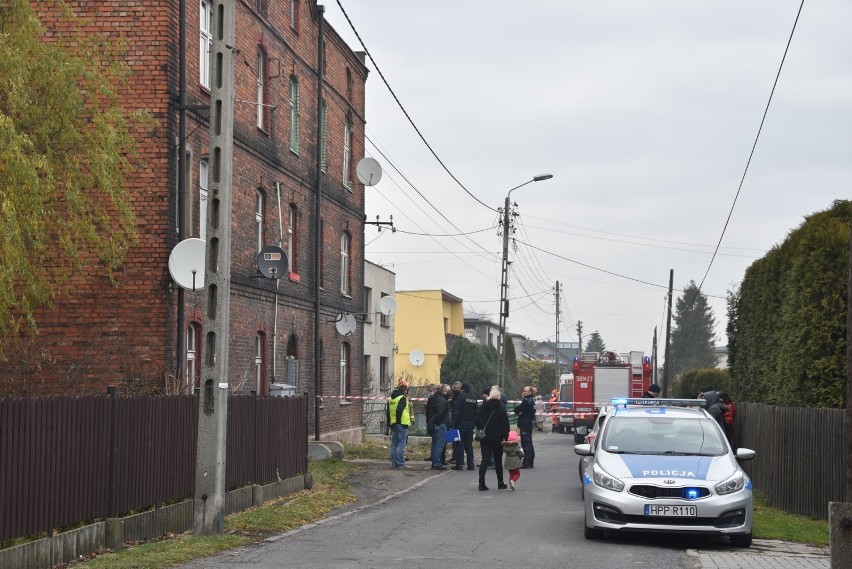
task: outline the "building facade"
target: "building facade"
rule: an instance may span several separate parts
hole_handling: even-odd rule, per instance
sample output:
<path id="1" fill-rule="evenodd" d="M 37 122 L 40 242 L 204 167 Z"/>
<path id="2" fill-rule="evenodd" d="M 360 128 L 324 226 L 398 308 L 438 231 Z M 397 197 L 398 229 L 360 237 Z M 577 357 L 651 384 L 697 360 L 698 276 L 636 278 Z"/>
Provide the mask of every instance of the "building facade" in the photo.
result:
<path id="1" fill-rule="evenodd" d="M 369 261 L 365 261 L 364 276 L 365 280 L 364 293 L 364 322 L 363 326 L 365 379 L 364 386 L 365 395 L 374 396 L 388 396 L 393 388 L 395 372 L 394 345 L 395 309 L 387 310 L 382 304 L 384 298 L 392 298 L 393 302 L 385 301 L 388 308 L 395 304 L 395 273 Z"/>
<path id="2" fill-rule="evenodd" d="M 450 337 L 463 337 L 464 331 L 463 300 L 443 290 L 409 290 L 397 292 L 396 298 L 398 306 L 395 322 L 395 342 L 398 349 L 396 360 L 396 372 L 398 377 L 405 377 L 414 385 L 425 385 L 429 383 L 440 383 L 440 372 L 441 364 L 450 348 Z"/>
<path id="3" fill-rule="evenodd" d="M 478 317 L 466 317 L 464 320 L 464 336 L 470 341 L 482 345 L 490 345 L 497 349 L 500 332 L 500 325 L 484 318 Z"/>
<path id="4" fill-rule="evenodd" d="M 157 124 L 147 131 L 135 133 L 142 165 L 127 178 L 126 185 L 136 219 L 138 243 L 128 254 L 114 285 L 103 277 L 81 275 L 72 292 L 37 314 L 40 334 L 0 367 L 4 394 L 23 395 L 103 393 L 110 384 L 120 393 L 187 392 L 197 387 L 204 337 L 204 290 L 180 290 L 169 274 L 170 251 L 184 238 L 205 239 L 211 157 L 208 152 L 210 85 L 216 63 L 211 61 L 210 48 L 214 41 L 213 14 L 224 1 L 235 2 L 234 91 L 230 324 L 228 381 L 232 392 L 267 394 L 273 381 L 294 384 L 299 393 L 328 396 L 322 410 L 322 432 L 345 430 L 360 423 L 360 406 L 348 397 L 363 390 L 363 330 L 342 338 L 331 323 L 339 312 L 358 313 L 363 305 L 364 189 L 355 176 L 355 166 L 364 153 L 364 102 L 367 71 L 361 53 L 353 52 L 323 19 L 323 8 L 313 0 L 278 2 L 239 0 L 186 0 L 185 21 L 181 26 L 179 2 L 75 1 L 75 14 L 87 18 L 86 33 L 97 33 L 124 42 L 131 75 L 122 98 L 127 109 L 150 111 Z M 276 281 L 262 276 L 257 269 L 257 253 L 267 245 L 280 245 L 289 257 L 289 272 Z M 49 12 L 42 19 L 52 34 L 72 41 L 78 30 L 65 25 Z M 181 63 L 181 39 L 186 53 Z"/>

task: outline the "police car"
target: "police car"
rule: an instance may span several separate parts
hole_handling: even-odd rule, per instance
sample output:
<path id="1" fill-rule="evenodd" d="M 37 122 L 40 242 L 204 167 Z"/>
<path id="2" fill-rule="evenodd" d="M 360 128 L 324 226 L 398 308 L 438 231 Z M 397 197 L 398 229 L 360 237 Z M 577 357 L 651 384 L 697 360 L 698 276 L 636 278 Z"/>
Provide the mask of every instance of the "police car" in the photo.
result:
<path id="1" fill-rule="evenodd" d="M 640 399 L 614 400 L 595 444 L 576 444 L 575 453 L 589 459 L 581 463 L 585 520 L 584 536 L 588 539 L 598 539 L 607 531 L 616 532 L 629 531 L 703 534 L 728 536 L 735 547 L 751 546 L 753 508 L 752 483 L 737 461 L 752 459 L 756 452 L 743 448 L 732 450 L 719 425 L 703 407 L 704 400 Z"/>

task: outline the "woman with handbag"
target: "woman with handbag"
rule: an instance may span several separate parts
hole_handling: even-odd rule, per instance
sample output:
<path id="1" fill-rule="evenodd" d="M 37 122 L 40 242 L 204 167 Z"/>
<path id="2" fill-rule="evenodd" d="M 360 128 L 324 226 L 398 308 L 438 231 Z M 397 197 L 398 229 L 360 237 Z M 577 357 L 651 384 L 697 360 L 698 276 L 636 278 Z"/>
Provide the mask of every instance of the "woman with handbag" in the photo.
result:
<path id="1" fill-rule="evenodd" d="M 491 387 L 488 398 L 480 408 L 475 421 L 475 427 L 483 432 L 482 439 L 478 433 L 476 437 L 480 442 L 482 455 L 479 468 L 479 491 L 485 491 L 489 489 L 485 484 L 485 475 L 489 464 L 493 455 L 499 490 L 508 488 L 503 479 L 504 472 L 502 461 L 503 450 L 502 442 L 508 439 L 510 428 L 507 412 L 500 402 L 501 391 L 497 385 Z"/>

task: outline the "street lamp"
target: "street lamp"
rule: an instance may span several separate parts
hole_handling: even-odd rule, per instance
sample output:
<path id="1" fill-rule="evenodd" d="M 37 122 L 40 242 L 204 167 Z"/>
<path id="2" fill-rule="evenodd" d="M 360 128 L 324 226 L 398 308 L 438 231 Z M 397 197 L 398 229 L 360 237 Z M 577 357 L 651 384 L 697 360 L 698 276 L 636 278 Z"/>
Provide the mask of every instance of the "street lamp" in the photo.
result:
<path id="1" fill-rule="evenodd" d="M 508 248 L 510 228 L 510 196 L 513 191 L 533 182 L 537 182 L 550 179 L 554 176 L 548 173 L 535 176 L 531 179 L 509 190 L 505 200 L 502 225 L 503 237 L 502 266 L 501 275 L 499 332 L 498 341 L 498 384 L 502 390 L 504 386 L 505 362 L 506 320 L 509 312 L 508 293 Z"/>

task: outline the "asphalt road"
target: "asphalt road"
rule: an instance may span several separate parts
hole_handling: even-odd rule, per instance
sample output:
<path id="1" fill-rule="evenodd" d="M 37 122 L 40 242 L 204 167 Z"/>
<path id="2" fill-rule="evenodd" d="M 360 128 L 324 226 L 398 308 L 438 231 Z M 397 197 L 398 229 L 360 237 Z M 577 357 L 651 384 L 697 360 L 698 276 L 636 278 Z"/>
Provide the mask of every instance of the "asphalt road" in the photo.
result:
<path id="1" fill-rule="evenodd" d="M 578 457 L 573 453 L 573 436 L 536 432 L 534 442 L 536 450 L 535 469 L 523 470 L 517 491 L 498 490 L 494 471 L 489 469 L 485 483 L 492 489 L 484 493 L 477 490 L 477 471 L 432 472 L 424 462 L 404 471 L 392 471 L 398 483 L 388 485 L 388 500 L 359 504 L 326 520 L 274 537 L 264 542 L 187 564 L 185 568 L 250 567 L 254 569 L 290 567 L 313 568 L 396 567 L 434 569 L 439 565 L 489 569 L 538 569 L 574 567 L 618 567 L 695 568 L 696 558 L 686 556 L 686 549 L 701 546 L 701 541 L 668 536 L 631 536 L 593 541 L 584 540 L 582 505 L 577 468 Z"/>

